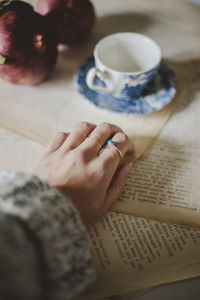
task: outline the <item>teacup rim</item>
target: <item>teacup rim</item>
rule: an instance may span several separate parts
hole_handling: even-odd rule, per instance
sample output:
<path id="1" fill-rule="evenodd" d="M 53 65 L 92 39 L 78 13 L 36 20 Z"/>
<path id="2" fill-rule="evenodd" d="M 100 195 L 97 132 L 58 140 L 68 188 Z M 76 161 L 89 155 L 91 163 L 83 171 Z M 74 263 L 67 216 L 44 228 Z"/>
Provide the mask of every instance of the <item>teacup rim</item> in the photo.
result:
<path id="1" fill-rule="evenodd" d="M 106 67 L 106 69 L 119 74 L 134 75 L 140 75 L 148 72 L 151 71 L 159 66 L 161 62 L 162 58 L 162 51 L 159 45 L 155 40 L 148 36 L 140 33 L 134 32 L 116 32 L 118 33 L 111 34 L 104 37 L 98 41 L 94 49 L 94 57 L 98 59 L 98 60 L 102 66 Z M 97 54 L 98 49 L 102 44 L 104 42 L 108 39 L 113 36 L 121 35 L 125 35 L 127 34 L 136 35 L 144 38 L 148 40 L 156 46 L 159 51 L 159 56 L 157 61 L 153 67 L 145 69 L 141 71 L 131 72 L 127 72 L 116 70 L 110 67 L 109 67 L 100 61 L 102 60 L 99 59 L 98 52 Z"/>

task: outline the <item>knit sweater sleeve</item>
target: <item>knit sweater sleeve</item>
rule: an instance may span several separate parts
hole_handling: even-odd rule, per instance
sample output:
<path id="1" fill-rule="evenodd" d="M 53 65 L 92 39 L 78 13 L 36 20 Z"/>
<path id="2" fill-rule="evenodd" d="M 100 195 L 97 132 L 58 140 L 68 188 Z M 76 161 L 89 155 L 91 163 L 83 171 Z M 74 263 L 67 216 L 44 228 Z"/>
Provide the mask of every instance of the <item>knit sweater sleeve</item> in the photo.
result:
<path id="1" fill-rule="evenodd" d="M 45 183 L 41 182 L 38 178 L 27 174 L 12 172 L 5 172 L 0 175 L 0 275 L 0 299 L 9 300 L 35 299 L 62 300 L 72 299 L 79 294 L 94 280 L 95 276 L 91 260 L 90 248 L 85 229 L 76 210 L 72 205 L 69 199 L 60 194 Z"/>

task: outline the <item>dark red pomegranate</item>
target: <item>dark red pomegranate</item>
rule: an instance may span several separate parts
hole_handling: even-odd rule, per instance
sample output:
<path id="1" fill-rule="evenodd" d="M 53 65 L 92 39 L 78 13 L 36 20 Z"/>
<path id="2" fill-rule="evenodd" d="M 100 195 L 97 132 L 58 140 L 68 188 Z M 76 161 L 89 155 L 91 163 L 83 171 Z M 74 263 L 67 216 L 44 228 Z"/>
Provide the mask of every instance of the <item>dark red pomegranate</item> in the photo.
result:
<path id="1" fill-rule="evenodd" d="M 12 1 L 7 5 L 1 5 L 7 1 L 0 1 L 0 26 L 0 77 L 7 81 L 18 84 L 36 84 L 44 80 L 52 70 L 56 63 L 58 53 L 57 52 L 57 38 L 51 24 L 49 24 L 47 19 L 34 11 L 32 6 L 25 2 L 21 1 Z"/>
<path id="2" fill-rule="evenodd" d="M 64 44 L 71 45 L 79 43 L 84 41 L 89 35 L 93 28 L 95 21 L 95 13 L 94 8 L 92 4 L 89 0 L 40 0 L 36 6 L 35 10 L 42 15 L 46 15 L 48 19 L 54 26 L 56 30 L 59 42 Z"/>

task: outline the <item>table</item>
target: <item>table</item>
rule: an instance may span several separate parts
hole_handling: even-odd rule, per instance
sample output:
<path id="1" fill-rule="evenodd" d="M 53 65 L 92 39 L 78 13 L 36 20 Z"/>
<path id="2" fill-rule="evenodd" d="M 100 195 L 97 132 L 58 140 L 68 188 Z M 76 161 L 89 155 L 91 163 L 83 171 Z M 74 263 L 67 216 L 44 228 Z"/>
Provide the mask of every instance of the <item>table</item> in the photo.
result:
<path id="1" fill-rule="evenodd" d="M 195 36 L 199 35 L 199 27 L 195 25 L 195 21 L 192 17 L 200 11 L 194 8 L 189 11 L 182 1 L 171 1 L 163 0 L 163 11 L 154 5 L 159 4 L 161 5 L 159 1 L 129 1 L 127 0 L 122 3 L 127 3 L 127 6 L 135 7 L 135 11 L 133 15 L 129 14 L 126 17 L 133 21 L 131 27 L 129 22 L 121 23 L 125 21 L 125 20 L 122 16 L 119 23 L 117 21 L 120 16 L 116 14 L 121 7 L 122 2 L 118 1 L 116 0 L 113 7 L 110 3 L 114 1 L 106 1 L 102 0 L 98 5 L 98 11 L 100 15 L 103 15 L 107 9 L 108 13 L 103 17 L 100 20 L 96 29 L 96 35 L 91 37 L 92 45 L 95 43 L 97 38 L 107 33 L 107 27 L 110 22 L 110 30 L 132 30 L 137 28 L 137 31 L 143 33 L 147 34 L 156 39 L 162 46 L 164 57 L 171 61 L 183 70 L 191 67 L 195 64 L 195 71 L 199 65 L 199 60 L 200 38 L 193 43 L 194 39 L 191 38 L 195 33 Z M 162 298 L 163 299 L 172 299 L 176 300 L 180 298 L 185 300 L 194 299 L 200 294 L 199 283 L 199 278 L 182 283 L 174 284 L 169 286 L 156 288 L 156 289 L 143 296 L 138 297 L 138 300 L 154 300 Z M 57 84 L 61 84 L 61 88 L 66 91 L 67 86 L 63 87 L 64 82 L 60 82 L 58 71 L 65 74 L 65 67 L 67 67 L 73 71 L 77 68 L 79 63 L 86 58 L 85 54 L 91 53 L 92 49 L 91 44 L 85 53 L 85 49 L 79 58 L 79 61 L 75 62 L 77 53 L 70 52 L 69 55 L 71 61 L 69 65 L 65 64 L 63 68 L 58 64 L 57 74 L 56 72 L 53 76 L 52 80 L 57 80 Z M 30 147 L 30 157 L 39 155 L 42 152 L 43 148 L 33 143 Z M 63 112 L 60 124 L 56 124 L 56 129 L 66 128 L 64 127 L 70 125 L 68 121 L 64 122 L 65 116 Z M 178 27 L 182 35 L 178 36 L 178 40 L 175 40 L 176 35 L 172 27 Z M 154 24 L 154 20 L 164 19 L 164 22 L 161 21 L 161 27 L 157 28 Z M 171 15 L 166 19 L 165 9 L 171 10 Z M 183 10 L 178 11 L 172 6 L 181 8 L 181 2 L 183 3 Z M 13 136 L 13 145 L 11 142 L 9 147 L 13 147 L 14 143 L 16 143 L 16 137 Z M 60 62 L 64 59 L 65 54 L 61 53 Z M 114 12 L 113 18 L 109 18 L 109 13 Z M 127 12 L 127 8 L 123 6 L 122 11 Z M 110 118 L 106 113 L 106 119 Z M 12 165 L 12 161 L 10 161 L 10 168 Z M 169 27 L 165 27 L 167 23 Z M 79 51 L 87 46 L 79 49 Z M 81 103 L 81 107 L 85 106 Z M 12 160 L 15 160 L 14 155 Z M 18 168 L 17 163 L 15 168 Z M 165 38 L 162 37 L 164 33 Z M 177 42 L 178 47 L 175 46 Z M 38 93 L 34 90 L 36 95 Z M 72 96 L 74 95 L 72 91 Z M 79 118 L 81 117 L 79 113 Z M 27 143 L 28 148 L 29 143 Z"/>

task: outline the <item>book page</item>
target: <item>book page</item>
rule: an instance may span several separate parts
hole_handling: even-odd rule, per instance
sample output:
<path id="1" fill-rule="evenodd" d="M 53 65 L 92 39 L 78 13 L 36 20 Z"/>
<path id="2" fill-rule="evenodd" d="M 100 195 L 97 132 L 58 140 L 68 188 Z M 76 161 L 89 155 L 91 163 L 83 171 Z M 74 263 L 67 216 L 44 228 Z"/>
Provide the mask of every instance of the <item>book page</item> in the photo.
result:
<path id="1" fill-rule="evenodd" d="M 182 225 L 200 227 L 200 139 L 200 81 L 197 81 L 193 88 L 193 92 L 178 107 L 176 112 L 161 134 L 148 156 L 136 162 L 132 167 L 124 193 L 120 199 L 113 205 L 112 210 L 120 212 L 159 220 L 167 222 L 177 223 Z"/>
<path id="2" fill-rule="evenodd" d="M 200 182 L 199 178 L 200 174 L 200 143 L 173 144 L 159 139 L 147 157 L 136 162 L 132 167 L 128 177 L 125 189 L 123 194 L 113 206 L 111 210 L 123 213 L 174 223 L 189 226 L 200 227 Z"/>
<path id="3" fill-rule="evenodd" d="M 167 279 L 168 272 L 200 261 L 199 255 L 200 247 L 200 231 L 196 230 L 136 217 L 128 215 L 110 212 L 95 225 L 90 229 L 88 234 L 91 244 L 94 265 L 97 271 L 98 277 L 98 282 L 87 293 L 84 299 L 98 299 L 102 297 L 119 294 L 133 289 L 138 290 L 144 289 L 170 281 L 170 275 Z"/>

